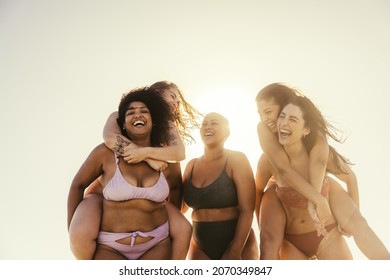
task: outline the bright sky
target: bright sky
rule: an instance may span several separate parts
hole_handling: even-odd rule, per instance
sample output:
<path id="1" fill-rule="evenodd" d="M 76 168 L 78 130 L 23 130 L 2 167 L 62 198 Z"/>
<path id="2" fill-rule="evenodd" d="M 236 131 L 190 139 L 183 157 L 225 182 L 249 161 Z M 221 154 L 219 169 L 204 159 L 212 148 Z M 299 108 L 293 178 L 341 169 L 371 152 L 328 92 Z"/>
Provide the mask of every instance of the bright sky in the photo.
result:
<path id="1" fill-rule="evenodd" d="M 181 87 L 189 101 L 202 112 L 216 111 L 225 114 L 231 122 L 231 136 L 226 146 L 244 152 L 250 160 L 255 172 L 256 162 L 261 153 L 256 134 L 257 115 L 254 99 L 258 91 L 267 84 L 281 81 L 297 86 L 317 104 L 331 121 L 343 130 L 348 137 L 345 143 L 335 147 L 355 163 L 354 169 L 359 179 L 362 212 L 372 227 L 390 249 L 389 205 L 390 185 L 388 180 L 390 149 L 388 145 L 389 126 L 385 119 L 389 110 L 390 36 L 390 3 L 385 0 L 359 1 L 314 1 L 306 0 L 290 1 L 225 1 L 141 0 L 104 1 L 0 0 L 0 85 L 1 163 L 2 178 L 0 212 L 2 224 L 0 234 L 0 259 L 73 259 L 69 247 L 66 225 L 66 200 L 71 180 L 90 151 L 102 141 L 102 129 L 108 115 L 117 108 L 121 95 L 133 87 L 147 85 L 159 80 L 172 80 Z M 199 140 L 196 145 L 187 147 L 187 161 L 201 153 L 203 144 Z M 352 239 L 347 239 L 356 259 L 366 259 L 355 247 Z"/>

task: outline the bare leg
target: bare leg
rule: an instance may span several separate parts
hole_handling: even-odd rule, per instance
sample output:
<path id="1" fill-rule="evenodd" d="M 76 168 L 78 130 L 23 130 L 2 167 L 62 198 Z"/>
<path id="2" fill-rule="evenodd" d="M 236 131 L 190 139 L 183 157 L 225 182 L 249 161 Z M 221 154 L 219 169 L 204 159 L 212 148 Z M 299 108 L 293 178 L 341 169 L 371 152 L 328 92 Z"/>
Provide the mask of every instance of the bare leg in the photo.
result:
<path id="1" fill-rule="evenodd" d="M 205 253 L 203 251 L 196 243 L 194 239 L 191 239 L 190 246 L 188 254 L 188 259 L 191 260 L 210 260 L 210 257 Z"/>
<path id="2" fill-rule="evenodd" d="M 280 259 L 283 260 L 306 260 L 309 258 L 308 257 L 288 241 L 284 240 L 280 251 Z"/>
<path id="3" fill-rule="evenodd" d="M 279 252 L 283 242 L 284 238 L 284 234 L 286 222 L 286 215 L 284 209 L 277 196 L 275 189 L 274 185 L 268 188 L 264 193 L 262 199 L 260 207 L 260 260 L 275 260 L 279 259 Z"/>
<path id="4" fill-rule="evenodd" d="M 94 260 L 126 260 L 126 258 L 121 254 L 115 250 L 105 245 L 99 244 L 97 246 L 96 252 L 94 256 Z"/>
<path id="5" fill-rule="evenodd" d="M 322 260 L 353 260 L 352 254 L 344 238 L 338 230 L 338 228 L 335 228 L 330 231 L 327 239 L 324 238 L 319 245 L 317 255 L 317 259 Z"/>
<path id="6" fill-rule="evenodd" d="M 333 214 L 337 221 L 343 232 L 348 232 L 352 235 L 356 244 L 364 255 L 369 259 L 383 259 L 390 260 L 390 254 L 386 247 L 369 225 L 366 220 L 362 215 L 349 195 L 336 181 L 329 177 L 330 189 L 329 201 Z"/>
<path id="7" fill-rule="evenodd" d="M 170 238 L 166 238 L 159 243 L 155 246 L 148 250 L 144 255 L 140 257 L 140 260 L 171 260 L 172 246 Z"/>
<path id="8" fill-rule="evenodd" d="M 187 256 L 188 251 L 192 234 L 192 227 L 190 223 L 182 213 L 174 206 L 171 203 L 167 202 L 165 204 L 167 211 L 168 215 L 168 219 L 170 227 L 170 235 L 172 242 L 172 260 L 185 260 Z"/>
<path id="9" fill-rule="evenodd" d="M 250 233 L 247 240 L 241 255 L 243 260 L 258 260 L 259 258 L 259 249 L 258 245 L 253 229 L 251 229 Z"/>
<path id="10" fill-rule="evenodd" d="M 87 194 L 78 206 L 75 212 L 70 225 L 69 230 L 70 246 L 73 253 L 77 260 L 78 259 L 91 260 L 95 254 L 96 246 L 96 241 L 99 231 L 102 212 L 102 196 L 98 194 Z"/>

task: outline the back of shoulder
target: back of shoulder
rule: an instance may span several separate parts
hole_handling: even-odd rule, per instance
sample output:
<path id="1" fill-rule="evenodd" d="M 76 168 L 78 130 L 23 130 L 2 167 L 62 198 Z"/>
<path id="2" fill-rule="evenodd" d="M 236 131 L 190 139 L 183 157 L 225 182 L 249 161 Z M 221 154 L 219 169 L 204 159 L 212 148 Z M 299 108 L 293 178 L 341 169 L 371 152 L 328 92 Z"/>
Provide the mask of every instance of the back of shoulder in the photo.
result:
<path id="1" fill-rule="evenodd" d="M 110 154 L 112 155 L 115 153 L 107 147 L 104 143 L 101 143 L 92 150 L 91 154 L 100 155 L 106 155 Z"/>

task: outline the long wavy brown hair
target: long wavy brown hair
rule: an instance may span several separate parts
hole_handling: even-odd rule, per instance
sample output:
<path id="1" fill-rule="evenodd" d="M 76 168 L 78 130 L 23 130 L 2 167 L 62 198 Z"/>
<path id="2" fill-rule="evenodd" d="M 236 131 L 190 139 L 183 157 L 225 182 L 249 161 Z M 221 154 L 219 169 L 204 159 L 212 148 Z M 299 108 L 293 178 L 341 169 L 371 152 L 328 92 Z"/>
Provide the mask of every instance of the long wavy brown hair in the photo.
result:
<path id="1" fill-rule="evenodd" d="M 200 127 L 200 118 L 204 116 L 190 104 L 185 100 L 183 93 L 178 86 L 174 83 L 169 81 L 163 80 L 164 81 L 159 81 L 151 85 L 150 88 L 159 92 L 162 93 L 166 90 L 175 89 L 178 93 L 178 105 L 174 114 L 174 122 L 177 128 L 180 135 L 184 142 L 189 143 L 196 142 L 191 133 L 192 129 Z"/>

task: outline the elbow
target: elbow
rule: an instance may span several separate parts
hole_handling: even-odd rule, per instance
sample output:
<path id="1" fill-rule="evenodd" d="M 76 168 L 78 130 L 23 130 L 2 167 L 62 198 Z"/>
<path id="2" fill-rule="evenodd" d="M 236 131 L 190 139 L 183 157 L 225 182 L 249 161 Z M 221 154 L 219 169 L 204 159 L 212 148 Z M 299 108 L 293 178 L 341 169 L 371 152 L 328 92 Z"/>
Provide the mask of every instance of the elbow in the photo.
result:
<path id="1" fill-rule="evenodd" d="M 185 148 L 183 147 L 181 148 L 180 148 L 177 154 L 178 160 L 178 161 L 182 161 L 185 160 L 186 156 L 185 152 Z"/>

